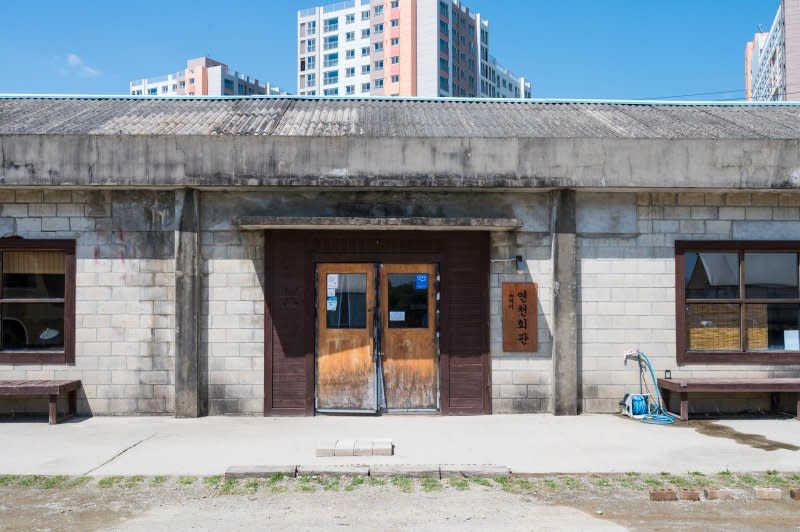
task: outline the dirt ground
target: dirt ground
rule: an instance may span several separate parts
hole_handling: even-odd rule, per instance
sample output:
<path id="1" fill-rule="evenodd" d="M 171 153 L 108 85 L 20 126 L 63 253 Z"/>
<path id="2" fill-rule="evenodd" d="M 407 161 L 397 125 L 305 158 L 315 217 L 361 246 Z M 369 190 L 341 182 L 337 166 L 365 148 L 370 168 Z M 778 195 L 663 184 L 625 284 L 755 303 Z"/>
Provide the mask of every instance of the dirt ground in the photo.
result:
<path id="1" fill-rule="evenodd" d="M 716 477 L 695 476 L 585 475 L 484 479 L 388 479 L 317 477 L 286 479 L 279 476 L 262 480 L 227 482 L 219 477 L 105 477 L 0 477 L 0 530 L 223 530 L 283 529 L 304 530 L 342 528 L 363 529 L 481 529 L 550 530 L 579 529 L 604 530 L 634 529 L 645 530 L 674 529 L 797 530 L 800 526 L 800 502 L 789 499 L 786 487 L 793 484 L 798 475 L 765 474 L 731 475 L 723 473 Z M 691 486 L 726 486 L 736 490 L 736 501 L 649 502 L 649 487 L 668 486 Z M 784 500 L 779 502 L 754 500 L 752 484 L 777 486 L 784 489 Z"/>

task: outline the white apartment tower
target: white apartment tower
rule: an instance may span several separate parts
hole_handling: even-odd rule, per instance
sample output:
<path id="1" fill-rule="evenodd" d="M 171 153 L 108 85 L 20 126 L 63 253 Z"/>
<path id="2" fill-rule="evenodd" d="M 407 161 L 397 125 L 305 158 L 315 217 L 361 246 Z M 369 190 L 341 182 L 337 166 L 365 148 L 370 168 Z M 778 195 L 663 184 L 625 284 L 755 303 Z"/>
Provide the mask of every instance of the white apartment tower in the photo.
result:
<path id="1" fill-rule="evenodd" d="M 439 97 L 468 97 L 531 98 L 531 83 L 501 65 L 489 52 L 489 22 L 479 14 L 471 12 L 460 0 L 348 0 L 298 11 L 298 95 L 360 96 L 369 95 Z"/>
<path id="2" fill-rule="evenodd" d="M 746 96 L 747 100 L 771 101 L 800 100 L 800 0 L 781 0 L 769 32 L 756 33 L 753 40 L 747 43 L 745 53 L 745 80 Z"/>

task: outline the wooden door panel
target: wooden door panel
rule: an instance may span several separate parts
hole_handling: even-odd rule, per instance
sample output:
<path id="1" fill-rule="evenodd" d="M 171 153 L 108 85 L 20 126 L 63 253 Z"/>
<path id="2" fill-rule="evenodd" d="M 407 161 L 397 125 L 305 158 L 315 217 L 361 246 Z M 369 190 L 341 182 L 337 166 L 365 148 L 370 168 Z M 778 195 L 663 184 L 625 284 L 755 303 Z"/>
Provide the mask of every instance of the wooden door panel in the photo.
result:
<path id="1" fill-rule="evenodd" d="M 384 389 L 387 410 L 438 410 L 438 378 L 436 324 L 436 266 L 429 264 L 406 265 L 388 264 L 381 267 L 381 286 L 380 303 L 382 318 L 381 356 L 383 369 Z M 425 277 L 424 289 L 420 288 L 423 283 L 416 278 L 421 275 Z"/>
<path id="2" fill-rule="evenodd" d="M 318 266 L 317 281 L 317 410 L 365 411 L 372 412 L 377 411 L 377 382 L 374 349 L 374 320 L 375 266 L 370 264 L 322 264 Z"/>

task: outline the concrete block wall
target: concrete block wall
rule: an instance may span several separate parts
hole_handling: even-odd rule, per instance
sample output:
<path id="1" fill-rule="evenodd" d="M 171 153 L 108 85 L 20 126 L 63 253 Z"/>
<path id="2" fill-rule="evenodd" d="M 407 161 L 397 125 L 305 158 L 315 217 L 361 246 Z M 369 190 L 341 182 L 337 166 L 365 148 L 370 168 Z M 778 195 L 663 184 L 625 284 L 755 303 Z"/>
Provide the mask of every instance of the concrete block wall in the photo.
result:
<path id="1" fill-rule="evenodd" d="M 0 191 L 0 232 L 2 236 L 17 235 L 27 239 L 76 239 L 76 364 L 0 364 L 0 379 L 82 379 L 83 388 L 78 397 L 78 409 L 81 414 L 164 414 L 174 412 L 174 286 L 174 196 L 172 192 L 133 192 L 5 189 Z M 4 399 L 0 404 L 0 413 L 19 412 L 46 412 L 46 402 L 41 399 L 20 401 Z"/>
<path id="2" fill-rule="evenodd" d="M 203 276 L 202 291 L 203 308 L 201 319 L 201 359 L 206 360 L 208 385 L 208 411 L 210 415 L 229 414 L 261 415 L 264 411 L 263 401 L 264 393 L 264 271 L 263 234 L 259 232 L 245 232 L 230 225 L 230 218 L 236 214 L 236 195 L 208 192 L 201 196 L 201 239 Z"/>
<path id="3" fill-rule="evenodd" d="M 659 376 L 668 368 L 674 376 L 753 377 L 800 376 L 800 366 L 738 365 L 694 364 L 678 368 L 676 361 L 674 240 L 795 239 L 800 232 L 800 194 L 792 191 L 763 193 L 643 193 L 618 195 L 616 201 L 623 209 L 615 209 L 616 223 L 598 210 L 598 224 L 579 227 L 579 318 L 583 410 L 589 412 L 615 412 L 625 392 L 638 391 L 638 373 L 634 366 L 623 366 L 623 351 L 628 348 L 639 348 L 649 355 Z M 769 397 L 761 396 L 725 397 L 724 402 L 714 397 L 699 397 L 691 406 L 699 410 L 712 411 L 723 409 L 731 412 L 769 407 Z M 583 200 L 602 202 L 604 196 L 597 194 Z"/>
<path id="4" fill-rule="evenodd" d="M 491 254 L 492 263 L 490 270 L 490 332 L 492 395 L 492 412 L 497 413 L 532 413 L 549 412 L 551 408 L 552 352 L 551 320 L 552 314 L 552 279 L 551 238 L 549 233 L 528 232 L 492 233 Z M 507 353 L 503 351 L 502 338 L 502 286 L 503 282 L 534 282 L 538 284 L 538 345 L 534 353 Z M 513 257 L 521 254 L 526 260 L 526 271 L 522 273 L 517 272 Z"/>

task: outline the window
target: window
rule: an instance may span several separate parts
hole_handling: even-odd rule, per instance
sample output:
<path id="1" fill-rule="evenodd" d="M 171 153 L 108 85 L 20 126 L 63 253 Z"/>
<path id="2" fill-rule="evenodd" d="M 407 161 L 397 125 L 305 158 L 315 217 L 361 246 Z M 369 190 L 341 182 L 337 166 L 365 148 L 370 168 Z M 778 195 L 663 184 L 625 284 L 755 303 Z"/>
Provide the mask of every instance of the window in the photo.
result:
<path id="1" fill-rule="evenodd" d="M 369 74 L 370 72 L 370 65 L 362 65 L 361 73 L 364 74 Z"/>
<path id="2" fill-rule="evenodd" d="M 333 17 L 335 18 L 326 19 L 324 22 L 324 32 L 330 32 L 337 31 L 338 29 L 338 17 Z"/>
<path id="3" fill-rule="evenodd" d="M 1 239 L 0 244 L 0 317 L 1 321 L 0 348 L 0 363 L 44 363 L 55 364 L 74 363 L 75 269 L 75 242 L 71 240 L 41 240 Z"/>
<path id="4" fill-rule="evenodd" d="M 338 36 L 329 36 L 324 38 L 324 49 L 327 50 L 334 49 L 338 47 Z"/>
<path id="5" fill-rule="evenodd" d="M 362 47 L 361 50 L 361 56 L 363 57 L 368 56 L 370 55 L 370 51 L 369 47 Z"/>
<path id="6" fill-rule="evenodd" d="M 367 325 L 367 275 L 362 273 L 329 273 L 326 280 L 329 286 L 336 286 L 334 290 L 334 296 L 328 298 L 326 313 L 326 325 L 328 329 L 365 329 Z M 335 283 L 331 283 L 333 276 Z"/>
<path id="7" fill-rule="evenodd" d="M 350 50 L 346 50 L 346 59 L 351 59 L 355 58 L 355 50 L 353 49 L 348 49 Z"/>
<path id="8" fill-rule="evenodd" d="M 429 275 L 425 273 L 389 273 L 388 278 L 387 296 L 388 304 L 388 328 L 430 328 L 431 318 L 429 311 Z"/>
<path id="9" fill-rule="evenodd" d="M 381 42 L 377 42 L 375 43 L 374 44 L 374 48 L 375 52 L 379 52 L 383 51 L 384 47 L 383 43 Z"/>
<path id="10" fill-rule="evenodd" d="M 306 42 L 306 52 L 310 53 L 311 52 L 315 52 L 316 48 L 315 45 L 315 39 L 308 39 Z"/>
<path id="11" fill-rule="evenodd" d="M 392 56 L 391 59 L 391 64 L 399 64 L 400 60 L 400 57 L 398 56 Z"/>
<path id="12" fill-rule="evenodd" d="M 355 32 L 346 32 L 346 41 L 349 42 L 354 41 L 355 39 Z"/>
<path id="13" fill-rule="evenodd" d="M 316 80 L 315 74 L 311 73 L 306 75 L 306 85 L 307 87 L 311 87 L 315 86 Z"/>
<path id="14" fill-rule="evenodd" d="M 676 249 L 677 356 L 679 365 L 690 363 L 797 363 L 800 359 L 800 242 L 738 241 L 677 241 Z"/>
<path id="15" fill-rule="evenodd" d="M 355 67 L 347 67 L 346 70 L 346 77 L 350 78 L 355 76 Z"/>
<path id="16" fill-rule="evenodd" d="M 379 23 L 374 26 L 374 32 L 377 34 L 382 33 L 384 30 L 384 25 L 383 23 Z"/>
<path id="17" fill-rule="evenodd" d="M 370 83 L 366 82 L 368 83 L 362 83 L 362 88 L 361 86 L 362 92 L 369 92 L 370 90 Z"/>
<path id="18" fill-rule="evenodd" d="M 439 85 L 440 91 L 447 92 L 449 91 L 449 84 L 448 79 L 440 75 L 439 80 Z"/>
<path id="19" fill-rule="evenodd" d="M 345 17 L 345 23 L 347 24 L 351 24 L 355 22 L 355 14 L 347 14 Z"/>
<path id="20" fill-rule="evenodd" d="M 390 4 L 392 9 L 399 8 L 399 0 L 392 0 Z"/>
<path id="21" fill-rule="evenodd" d="M 323 75 L 323 85 L 329 85 L 338 83 L 338 73 L 337 69 L 332 71 L 324 72 Z"/>
<path id="22" fill-rule="evenodd" d="M 391 78 L 391 82 L 394 83 L 398 83 L 399 81 L 399 75 L 392 75 Z"/>
<path id="23" fill-rule="evenodd" d="M 361 33 L 361 37 L 362 39 L 367 38 L 369 38 L 370 34 L 370 30 L 368 27 L 367 29 L 363 29 Z"/>
<path id="24" fill-rule="evenodd" d="M 391 19 L 390 23 L 391 27 L 398 27 L 399 25 L 399 19 Z"/>
<path id="25" fill-rule="evenodd" d="M 169 89 L 167 85 L 165 85 L 161 87 L 161 94 L 167 94 Z"/>
<path id="26" fill-rule="evenodd" d="M 439 39 L 439 51 L 446 54 L 449 52 L 449 46 L 447 42 L 443 39 Z"/>
<path id="27" fill-rule="evenodd" d="M 376 7 L 375 5 L 374 11 L 375 15 L 380 15 L 384 13 L 384 6 L 382 5 L 377 5 Z"/>
<path id="28" fill-rule="evenodd" d="M 330 89 L 324 89 L 324 95 L 327 96 L 337 96 L 338 94 L 338 88 L 332 88 Z"/>
<path id="29" fill-rule="evenodd" d="M 449 9 L 448 5 L 446 1 L 440 1 L 439 4 L 439 15 L 444 17 L 448 17 L 449 13 Z"/>
<path id="30" fill-rule="evenodd" d="M 366 21 L 370 19 L 370 12 L 369 10 L 365 10 L 361 12 L 361 19 L 362 21 Z"/>
<path id="31" fill-rule="evenodd" d="M 375 82 L 375 88 L 383 88 L 384 86 L 384 80 L 382 79 L 376 79 Z"/>
<path id="32" fill-rule="evenodd" d="M 338 51 L 334 53 L 327 54 L 324 56 L 324 60 L 323 67 L 333 67 L 338 66 L 338 55 L 339 57 Z"/>
<path id="33" fill-rule="evenodd" d="M 399 41 L 400 41 L 399 37 L 395 37 L 391 39 L 391 44 L 392 46 L 396 46 L 399 45 Z"/>
<path id="34" fill-rule="evenodd" d="M 448 33 L 448 24 L 445 22 L 440 20 L 439 23 L 439 32 L 442 34 L 447 35 Z"/>
<path id="35" fill-rule="evenodd" d="M 306 69 L 308 70 L 312 70 L 316 67 L 315 62 L 316 57 L 314 56 L 310 56 L 306 58 Z"/>
<path id="36" fill-rule="evenodd" d="M 355 92 L 355 86 L 353 85 L 348 85 L 345 87 L 346 93 L 346 95 L 353 95 Z"/>
<path id="37" fill-rule="evenodd" d="M 384 61 L 382 60 L 378 60 L 374 62 L 374 69 L 375 71 L 382 70 L 384 67 Z"/>
<path id="38" fill-rule="evenodd" d="M 309 21 L 307 24 L 307 34 L 310 35 L 315 35 L 316 33 L 316 21 Z"/>

